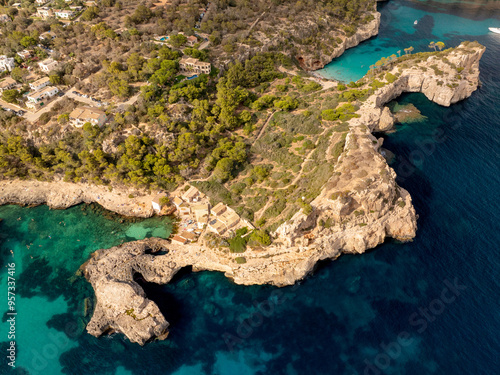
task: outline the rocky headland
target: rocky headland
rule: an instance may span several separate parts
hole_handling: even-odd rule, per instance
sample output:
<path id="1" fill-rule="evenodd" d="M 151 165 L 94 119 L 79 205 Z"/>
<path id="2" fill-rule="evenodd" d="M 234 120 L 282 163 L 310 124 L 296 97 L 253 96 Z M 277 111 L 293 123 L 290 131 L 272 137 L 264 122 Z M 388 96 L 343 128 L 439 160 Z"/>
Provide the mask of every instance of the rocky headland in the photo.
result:
<path id="1" fill-rule="evenodd" d="M 168 282 L 173 274 L 168 266 L 169 262 L 163 264 L 160 256 L 147 255 L 146 251 L 151 249 L 158 250 L 165 248 L 163 240 L 152 240 L 129 243 L 124 246 L 95 252 L 84 268 L 85 275 L 95 289 L 96 304 L 92 319 L 87 326 L 87 331 L 96 336 L 106 333 L 119 332 L 123 333 L 132 341 L 142 345 L 153 337 L 163 339 L 167 337 L 169 324 L 162 315 L 157 305 L 146 297 L 144 291 L 133 279 L 134 273 L 140 273 L 145 280 L 164 283 Z M 162 277 L 156 277 L 161 273 Z"/>
<path id="2" fill-rule="evenodd" d="M 142 344 L 154 338 L 162 339 L 166 337 L 168 324 L 154 302 L 147 299 L 141 287 L 134 280 L 134 275 L 140 274 L 147 282 L 166 283 L 183 267 L 192 266 L 194 270 L 212 270 L 222 272 L 236 283 L 246 285 L 255 284 L 290 285 L 303 278 L 313 270 L 319 260 L 334 259 L 344 253 L 362 253 L 382 243 L 388 237 L 407 242 L 416 236 L 417 216 L 409 193 L 395 182 L 396 175 L 379 151 L 382 143 L 372 135 L 372 131 L 383 131 L 391 128 L 395 119 L 384 105 L 405 92 L 420 92 L 436 103 L 447 106 L 471 95 L 479 86 L 479 62 L 485 49 L 477 43 L 465 43 L 456 48 L 434 54 L 420 54 L 402 59 L 378 74 L 384 83 L 364 101 L 357 112 L 358 116 L 348 121 L 349 129 L 343 150 L 338 160 L 329 159 L 325 162 L 336 163 L 334 172 L 308 210 L 302 209 L 273 233 L 273 243 L 268 247 L 250 248 L 242 254 L 234 254 L 207 241 L 202 237 L 196 244 L 174 245 L 167 240 L 153 239 L 133 242 L 109 249 L 97 251 L 82 269 L 94 288 L 97 300 L 96 310 L 87 328 L 88 332 L 96 336 L 112 331 L 124 333 L 131 341 Z M 158 250 L 162 251 L 161 255 L 154 255 Z"/>

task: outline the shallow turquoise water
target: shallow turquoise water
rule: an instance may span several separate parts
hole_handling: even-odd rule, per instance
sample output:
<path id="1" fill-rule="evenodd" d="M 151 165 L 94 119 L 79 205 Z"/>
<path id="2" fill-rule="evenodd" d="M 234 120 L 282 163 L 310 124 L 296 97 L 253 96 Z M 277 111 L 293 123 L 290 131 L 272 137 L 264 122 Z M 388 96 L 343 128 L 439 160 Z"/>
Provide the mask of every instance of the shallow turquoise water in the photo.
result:
<path id="1" fill-rule="evenodd" d="M 145 235 L 165 225 L 154 220 L 133 225 L 110 221 L 79 206 L 66 211 L 51 211 L 46 208 L 0 207 L 0 255 L 4 264 L 11 259 L 10 249 L 14 250 L 18 269 L 19 309 L 24 315 L 18 322 L 19 362 L 33 374 L 179 375 L 218 374 L 398 374 L 411 375 L 434 374 L 494 374 L 498 372 L 500 318 L 498 314 L 500 219 L 498 188 L 500 184 L 500 71 L 500 38 L 484 33 L 473 37 L 488 47 L 480 66 L 483 86 L 468 99 L 449 108 L 438 107 L 419 94 L 405 95 L 397 101 L 414 103 L 428 119 L 421 123 L 400 125 L 395 133 L 385 136 L 384 146 L 397 154 L 393 167 L 398 175 L 398 183 L 411 193 L 419 217 L 417 238 L 408 244 L 389 242 L 366 254 L 342 257 L 334 262 L 323 262 L 309 278 L 295 286 L 280 289 L 267 286 L 237 286 L 219 273 L 182 271 L 167 286 L 143 285 L 148 295 L 156 301 L 171 324 L 171 334 L 167 340 L 140 347 L 119 335 L 97 339 L 84 333 L 83 298 L 93 295 L 89 284 L 80 278 L 71 283 L 73 274 L 95 249 L 107 247 Z M 469 33 L 484 26 L 485 15 L 478 17 L 476 12 L 473 17 L 460 19 L 460 34 L 448 36 L 450 45 L 467 38 L 461 27 Z M 404 46 L 421 43 L 405 28 L 397 34 L 396 22 L 382 27 L 381 35 L 394 35 L 394 43 Z M 422 11 L 407 7 L 409 21 L 422 16 Z M 448 19 L 441 13 L 430 13 L 436 26 Z M 4 322 L 0 328 L 0 341 L 4 350 L 6 327 Z M 5 294 L 5 271 L 2 271 L 0 287 Z M 361 46 L 355 49 L 362 60 L 366 57 Z M 447 282 L 458 283 L 454 294 Z M 463 10 L 454 8 L 448 11 L 463 15 Z M 382 13 L 393 11 L 383 6 Z M 359 69 L 353 64 L 349 71 Z"/>
<path id="2" fill-rule="evenodd" d="M 473 20 L 464 18 L 457 15 L 429 12 L 429 9 L 423 10 L 413 8 L 414 4 L 406 1 L 392 0 L 386 3 L 380 3 L 379 10 L 382 14 L 380 31 L 378 36 L 362 43 L 358 46 L 348 50 L 341 56 L 333 61 L 324 68 L 317 71 L 322 76 L 344 82 L 356 81 L 364 76 L 371 66 L 383 57 L 387 57 L 393 54 L 404 54 L 404 49 L 413 46 L 415 52 L 424 52 L 433 51 L 427 47 L 431 41 L 442 41 L 446 44 L 446 48 L 458 46 L 462 40 L 475 40 L 479 36 L 487 35 L 491 38 L 500 39 L 499 34 L 489 33 L 488 27 L 500 27 L 499 12 L 487 15 L 483 14 L 480 20 Z M 414 25 L 414 20 L 418 20 L 418 24 Z"/>
<path id="3" fill-rule="evenodd" d="M 129 222 L 119 223 L 121 219 L 109 220 L 100 215 L 104 211 L 91 206 L 82 205 L 65 210 L 50 210 L 45 206 L 33 208 L 24 208 L 16 206 L 0 206 L 0 240 L 2 265 L 15 262 L 17 288 L 16 305 L 18 311 L 16 328 L 18 351 L 18 365 L 28 369 L 33 374 L 59 374 L 63 371 L 58 358 L 63 352 L 78 347 L 77 337 L 81 335 L 84 325 L 88 318 L 84 316 L 83 299 L 94 295 L 89 285 L 82 277 L 74 278 L 74 274 L 91 253 L 98 249 L 117 245 L 123 242 L 154 236 L 167 238 L 172 230 L 169 218 L 152 218 L 135 223 Z M 3 301 L 7 301 L 7 278 L 6 270 L 4 267 L 0 277 L 0 285 Z M 0 328 L 1 342 L 7 338 L 8 325 L 3 323 Z M 70 314 L 73 318 L 65 322 L 64 314 Z"/>

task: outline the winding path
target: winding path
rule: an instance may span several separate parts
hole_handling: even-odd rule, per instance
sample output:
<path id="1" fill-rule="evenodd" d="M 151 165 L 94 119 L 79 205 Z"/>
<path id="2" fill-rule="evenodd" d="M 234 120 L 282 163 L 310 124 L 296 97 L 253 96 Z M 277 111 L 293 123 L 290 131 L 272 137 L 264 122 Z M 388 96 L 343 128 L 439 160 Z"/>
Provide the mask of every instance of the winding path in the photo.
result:
<path id="1" fill-rule="evenodd" d="M 258 140 L 262 136 L 270 121 L 274 115 L 277 111 L 278 110 L 274 110 L 268 117 L 266 121 L 259 131 L 259 133 L 252 144 L 252 148 Z"/>

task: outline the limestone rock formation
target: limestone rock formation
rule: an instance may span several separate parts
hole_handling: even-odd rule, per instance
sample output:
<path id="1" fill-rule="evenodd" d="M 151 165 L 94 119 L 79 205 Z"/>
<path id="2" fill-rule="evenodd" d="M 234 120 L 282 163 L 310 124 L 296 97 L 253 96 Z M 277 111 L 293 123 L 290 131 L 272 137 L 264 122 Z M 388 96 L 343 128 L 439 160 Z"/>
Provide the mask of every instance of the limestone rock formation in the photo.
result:
<path id="1" fill-rule="evenodd" d="M 479 62 L 485 50 L 483 46 L 476 44 L 463 43 L 448 53 L 444 59 L 431 55 L 424 60 L 403 68 L 396 66 L 389 72 L 396 77 L 395 81 L 380 88 L 363 103 L 359 111 L 361 117 L 350 122 L 357 126 L 367 126 L 372 131 L 379 131 L 384 123 L 382 109 L 385 104 L 406 92 L 421 92 L 430 100 L 442 106 L 448 106 L 470 96 L 479 87 Z"/>
<path id="2" fill-rule="evenodd" d="M 481 45 L 464 43 L 441 58 L 434 55 L 401 69 L 402 65 L 397 65 L 390 73 L 394 75 L 395 80 L 378 89 L 363 103 L 358 112 L 360 117 L 349 120 L 349 132 L 344 150 L 335 168 L 335 173 L 326 184 L 318 197 L 311 202 L 312 213 L 308 215 L 298 212 L 287 222 L 278 227 L 274 234 L 278 242 L 290 247 L 303 245 L 306 238 L 309 246 L 315 246 L 321 253 L 322 259 L 337 256 L 342 252 L 362 252 L 383 242 L 386 236 L 402 240 L 408 240 L 414 237 L 416 232 L 416 214 L 407 191 L 397 185 L 395 172 L 389 167 L 379 151 L 380 144 L 370 132 L 374 131 L 387 130 L 392 124 L 394 120 L 383 105 L 405 92 L 421 92 L 431 100 L 441 105 L 447 106 L 471 95 L 479 84 L 479 62 L 485 50 Z"/>
<path id="3" fill-rule="evenodd" d="M 388 107 L 384 107 L 380 116 L 380 119 L 378 124 L 374 129 L 374 131 L 386 131 L 390 130 L 394 126 L 395 120 L 394 116 L 393 115 Z"/>
<path id="4" fill-rule="evenodd" d="M 373 106 L 379 108 L 384 104 L 406 92 L 421 92 L 430 100 L 440 105 L 447 107 L 470 96 L 477 88 L 479 84 L 479 62 L 486 48 L 479 45 L 471 46 L 467 43 L 463 43 L 456 48 L 450 51 L 445 58 L 432 55 L 419 62 L 412 62 L 412 66 L 408 66 L 401 70 L 401 67 L 397 66 L 390 72 L 398 77 L 396 81 L 377 90 L 374 96 Z"/>
<path id="5" fill-rule="evenodd" d="M 149 340 L 155 337 L 162 339 L 167 338 L 169 325 L 154 302 L 146 298 L 143 290 L 133 279 L 134 273 L 145 267 L 143 263 L 148 260 L 143 253 L 150 248 L 143 243 L 130 243 L 125 246 L 104 251 L 94 253 L 92 257 L 84 269 L 84 274 L 91 283 L 94 289 L 97 302 L 93 316 L 87 327 L 87 331 L 94 336 L 99 336 L 104 333 L 120 332 L 126 335 L 130 341 L 143 345 Z"/>

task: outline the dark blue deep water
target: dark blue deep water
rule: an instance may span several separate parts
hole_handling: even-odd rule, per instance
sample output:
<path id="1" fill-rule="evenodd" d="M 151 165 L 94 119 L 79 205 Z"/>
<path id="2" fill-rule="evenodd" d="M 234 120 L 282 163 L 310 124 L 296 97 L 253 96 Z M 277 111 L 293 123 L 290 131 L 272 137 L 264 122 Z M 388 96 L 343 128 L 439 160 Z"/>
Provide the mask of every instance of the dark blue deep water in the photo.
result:
<path id="1" fill-rule="evenodd" d="M 499 154 L 500 124 L 500 35 L 489 34 L 484 30 L 473 35 L 456 32 L 447 36 L 447 45 L 474 38 L 488 47 L 480 66 L 482 87 L 468 99 L 449 108 L 438 107 L 421 95 L 407 95 L 397 99 L 401 103 L 413 103 L 427 118 L 424 122 L 400 125 L 395 133 L 385 136 L 384 146 L 396 154 L 394 165 L 400 184 L 410 192 L 419 215 L 417 236 L 413 242 L 404 244 L 389 242 L 364 255 L 344 256 L 336 261 L 322 263 L 312 275 L 296 286 L 279 289 L 267 286 L 235 286 L 221 274 L 212 272 L 193 273 L 185 269 L 167 286 L 144 285 L 148 295 L 157 302 L 171 324 L 171 334 L 167 340 L 142 347 L 130 343 L 120 335 L 97 339 L 84 333 L 85 315 L 82 301 L 93 294 L 85 280 L 73 276 L 79 265 L 96 249 L 151 235 L 168 235 L 169 222 L 120 223 L 82 206 L 63 211 L 50 211 L 46 207 L 22 208 L 11 206 L 0 207 L 0 245 L 2 265 L 16 261 L 18 294 L 17 307 L 19 312 L 17 324 L 18 369 L 9 372 L 5 357 L 8 325 L 4 314 L 0 331 L 1 353 L 0 373 L 59 374 L 177 374 L 348 374 L 497 374 L 500 363 L 499 248 L 500 211 L 498 194 L 500 185 Z M 407 3 L 397 12 L 425 13 L 429 25 L 444 27 L 442 19 L 447 14 L 430 12 L 423 1 L 417 10 Z M 2 267 L 0 313 L 6 312 L 6 268 Z M 485 17 L 460 18 L 465 30 L 470 30 Z M 415 38 L 405 32 L 393 33 L 395 44 L 406 45 L 404 38 Z M 444 10 L 465 16 L 467 12 L 456 6 L 446 9 L 446 2 L 440 2 Z M 395 0 L 391 7 L 381 6 L 382 13 L 394 10 L 402 4 Z M 500 26 L 498 12 L 487 16 L 498 23 L 490 26 Z M 462 25 L 449 25 L 459 31 Z"/>

